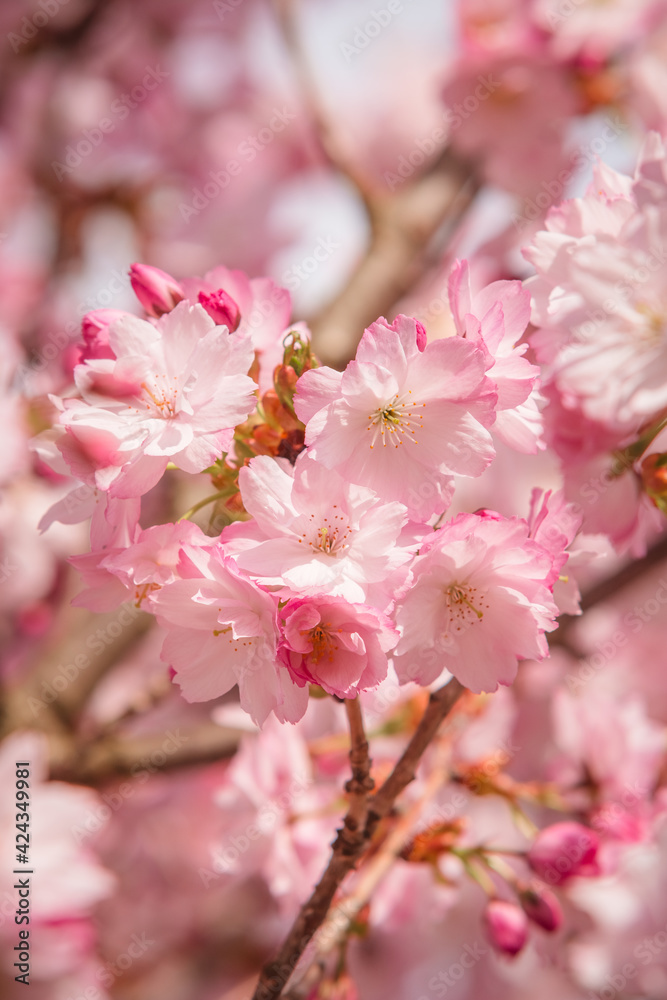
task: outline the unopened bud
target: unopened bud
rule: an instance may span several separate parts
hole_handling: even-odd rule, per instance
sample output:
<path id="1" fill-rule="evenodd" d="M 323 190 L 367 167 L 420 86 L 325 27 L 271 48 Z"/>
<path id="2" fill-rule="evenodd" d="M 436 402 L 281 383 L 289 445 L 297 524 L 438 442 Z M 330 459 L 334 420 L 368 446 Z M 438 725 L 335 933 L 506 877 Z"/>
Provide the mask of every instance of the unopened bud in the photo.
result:
<path id="1" fill-rule="evenodd" d="M 497 951 L 510 956 L 514 956 L 520 952 L 526 943 L 528 935 L 528 923 L 526 914 L 518 905 L 512 902 L 498 899 L 494 899 L 489 902 L 483 915 L 483 922 L 490 942 Z"/>
<path id="2" fill-rule="evenodd" d="M 599 846 L 599 838 L 594 831 L 574 821 L 565 821 L 548 827 L 539 832 L 527 855 L 527 861 L 541 880 L 551 885 L 560 885 L 573 876 L 583 876 L 598 875 L 599 869 L 596 858 Z"/>
<path id="3" fill-rule="evenodd" d="M 289 365 L 281 364 L 276 367 L 274 371 L 274 384 L 276 393 L 281 403 L 290 409 L 294 409 L 292 402 L 298 379 L 298 376 L 294 368 Z"/>
<path id="4" fill-rule="evenodd" d="M 185 297 L 183 289 L 175 279 L 165 272 L 155 267 L 137 263 L 133 263 L 130 268 L 130 280 L 135 294 L 146 311 L 154 317 L 158 317 L 165 313 L 169 312 Z"/>
<path id="5" fill-rule="evenodd" d="M 562 909 L 557 898 L 550 890 L 543 888 L 537 890 L 530 887 L 520 890 L 519 898 L 521 905 L 528 918 L 546 931 L 551 932 L 555 931 L 562 925 L 563 919 Z"/>
<path id="6" fill-rule="evenodd" d="M 661 510 L 667 510 L 667 454 L 651 453 L 641 463 L 641 476 L 644 487 L 648 495 Z"/>
<path id="7" fill-rule="evenodd" d="M 241 314 L 239 307 L 233 298 L 223 289 L 219 289 L 214 292 L 199 292 L 198 301 L 217 325 L 227 326 L 230 332 L 234 332 L 240 324 Z"/>

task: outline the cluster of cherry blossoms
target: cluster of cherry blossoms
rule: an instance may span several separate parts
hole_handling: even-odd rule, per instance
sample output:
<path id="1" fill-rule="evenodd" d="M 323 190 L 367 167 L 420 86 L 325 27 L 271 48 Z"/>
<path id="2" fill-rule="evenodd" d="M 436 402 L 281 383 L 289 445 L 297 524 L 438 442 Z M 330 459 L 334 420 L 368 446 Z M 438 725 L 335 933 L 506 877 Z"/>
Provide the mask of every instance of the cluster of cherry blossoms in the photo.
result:
<path id="1" fill-rule="evenodd" d="M 340 698 L 352 698 L 385 680 L 391 656 L 399 679 L 429 685 L 447 672 L 478 693 L 513 681 L 519 659 L 546 656 L 545 632 L 553 629 L 559 611 L 553 594 L 578 525 L 576 516 L 564 521 L 558 496 L 536 497 L 531 521 L 483 510 L 447 518 L 458 477 L 478 477 L 493 460 L 495 437 L 523 452 L 535 452 L 540 445 L 539 370 L 524 357 L 530 297 L 519 281 L 498 281 L 473 294 L 465 262 L 452 271 L 451 297 L 457 335 L 430 341 L 421 322 L 401 315 L 391 324 L 382 318 L 363 332 L 355 358 L 342 372 L 317 365 L 304 326 L 287 324 L 288 294 L 267 280 L 251 280 L 222 268 L 181 285 L 157 269 L 134 264 L 132 282 L 147 318 L 99 311 L 84 318 L 85 341 L 74 372 L 75 394 L 53 398 L 55 425 L 35 442 L 40 458 L 56 472 L 67 471 L 79 481 L 43 520 L 75 522 L 91 516 L 91 553 L 73 558 L 87 586 L 76 602 L 95 610 L 109 610 L 128 598 L 156 617 L 167 633 L 162 653 L 188 701 L 211 700 L 238 684 L 241 704 L 257 723 L 273 711 L 281 721 L 296 722 L 306 711 L 310 684 Z M 188 519 L 141 528 L 141 499 L 174 467 L 189 474 L 207 473 L 218 489 L 210 500 L 218 514 L 203 528 Z M 255 303 L 272 303 L 268 319 Z"/>
<path id="2" fill-rule="evenodd" d="M 664 667 L 667 560 L 667 0 L 494 0 L 265 3 L 261 0 L 110 0 L 106 3 L 7 0 L 0 12 L 7 40 L 0 133 L 0 378 L 4 457 L 0 473 L 0 772 L 11 789 L 18 759 L 29 763 L 29 814 L 0 802 L 0 995 L 19 1000 L 17 923 L 17 821 L 30 833 L 29 981 L 35 1000 L 280 1000 L 433 1000 L 437 998 L 592 1000 L 667 996 L 667 683 Z"/>
<path id="3" fill-rule="evenodd" d="M 646 139 L 633 179 L 599 163 L 586 196 L 568 201 L 549 211 L 545 231 L 538 232 L 524 254 L 538 272 L 524 283 L 533 298 L 533 322 L 538 328 L 530 339 L 545 377 L 547 440 L 562 460 L 566 495 L 585 515 L 586 529 L 609 536 L 618 548 L 642 555 L 648 538 L 661 528 L 667 501 L 667 433 L 667 354 L 665 348 L 667 301 L 665 293 L 667 222 L 667 180 L 664 144 L 655 132 Z"/>

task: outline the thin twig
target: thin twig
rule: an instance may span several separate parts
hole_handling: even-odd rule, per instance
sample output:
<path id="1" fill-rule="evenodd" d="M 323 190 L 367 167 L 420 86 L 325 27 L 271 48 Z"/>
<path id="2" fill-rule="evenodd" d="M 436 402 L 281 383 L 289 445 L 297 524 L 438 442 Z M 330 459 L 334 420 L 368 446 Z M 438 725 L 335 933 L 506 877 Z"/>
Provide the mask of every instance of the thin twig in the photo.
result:
<path id="1" fill-rule="evenodd" d="M 321 977 L 326 967 L 326 958 L 343 940 L 350 927 L 410 840 L 416 827 L 423 815 L 424 808 L 447 780 L 449 773 L 449 739 L 442 747 L 442 758 L 426 779 L 422 794 L 397 821 L 378 850 L 364 865 L 353 891 L 330 911 L 316 936 L 316 951 L 303 975 L 291 988 L 286 1000 L 301 1000 L 310 994 L 317 976 Z"/>
<path id="2" fill-rule="evenodd" d="M 327 868 L 308 901 L 303 906 L 276 958 L 264 967 L 252 1000 L 272 1000 L 280 996 L 299 959 L 328 912 L 336 892 L 346 875 L 354 866 L 367 844 L 366 826 L 368 794 L 374 787 L 370 772 L 371 762 L 362 717 L 359 698 L 345 702 L 350 730 L 350 758 L 352 777 L 345 786 L 350 796 L 349 808 L 333 845 L 333 852 Z"/>
<path id="3" fill-rule="evenodd" d="M 303 906 L 277 957 L 263 968 L 252 1000 L 276 1000 L 281 994 L 311 939 L 324 921 L 338 889 L 370 843 L 374 831 L 381 818 L 389 812 L 398 794 L 413 780 L 418 763 L 429 744 L 435 736 L 441 723 L 465 690 L 459 682 L 454 679 L 442 688 L 431 694 L 424 716 L 391 774 L 367 806 L 366 824 L 360 830 L 358 820 L 362 812 L 354 796 L 361 794 L 361 788 L 354 792 L 349 811 L 334 843 L 332 855 L 326 870 L 307 902 Z M 361 760 L 362 750 L 358 720 L 351 716 L 348 705 L 348 716 L 353 727 L 353 747 L 350 754 L 353 770 L 357 767 L 359 776 L 352 779 L 352 786 L 368 772 Z M 355 739 L 358 743 L 356 765 L 353 759 Z M 352 827 L 347 826 L 352 813 Z"/>

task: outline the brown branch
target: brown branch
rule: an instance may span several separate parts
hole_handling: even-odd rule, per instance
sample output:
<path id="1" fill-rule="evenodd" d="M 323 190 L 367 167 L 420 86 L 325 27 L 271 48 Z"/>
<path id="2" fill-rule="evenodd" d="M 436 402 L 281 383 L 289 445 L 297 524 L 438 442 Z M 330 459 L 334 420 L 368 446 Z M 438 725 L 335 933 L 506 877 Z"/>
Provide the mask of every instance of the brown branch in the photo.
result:
<path id="1" fill-rule="evenodd" d="M 353 891 L 330 910 L 316 936 L 316 952 L 309 965 L 299 980 L 295 982 L 285 996 L 285 1000 L 301 1000 L 310 995 L 316 983 L 325 973 L 327 956 L 342 942 L 350 927 L 410 840 L 423 814 L 424 808 L 448 779 L 449 773 L 450 740 L 440 741 L 440 760 L 429 775 L 418 801 L 414 802 L 397 821 L 375 853 L 364 865 Z"/>
<path id="2" fill-rule="evenodd" d="M 610 577 L 601 581 L 590 588 L 582 595 L 581 604 L 582 612 L 614 596 L 618 592 L 633 583 L 645 573 L 660 564 L 663 560 L 667 560 L 667 533 L 649 549 L 644 557 L 633 561 L 623 567 Z"/>
<path id="3" fill-rule="evenodd" d="M 431 693 L 427 707 L 418 727 L 401 757 L 382 786 L 370 802 L 367 833 L 370 837 L 381 819 L 389 813 L 397 797 L 414 778 L 417 766 L 424 752 L 437 733 L 442 722 L 466 690 L 454 677 L 449 683 Z"/>
<path id="4" fill-rule="evenodd" d="M 238 731 L 222 727 L 210 721 L 204 721 L 193 725 L 183 726 L 179 724 L 168 730 L 141 735 L 107 736 L 84 745 L 69 743 L 69 754 L 52 764 L 50 776 L 54 779 L 95 786 L 116 778 L 134 776 L 140 771 L 161 772 L 184 767 L 211 763 L 230 757 L 236 752 L 240 735 Z"/>
<path id="5" fill-rule="evenodd" d="M 371 198 L 371 240 L 366 252 L 346 285 L 334 300 L 310 323 L 316 352 L 324 363 L 342 364 L 352 356 L 363 330 L 380 316 L 391 318 L 392 307 L 421 280 L 428 268 L 430 247 L 444 226 L 453 231 L 478 191 L 478 183 L 471 165 L 461 160 L 450 150 L 446 150 L 429 170 L 391 195 L 374 194 Z"/>
<path id="6" fill-rule="evenodd" d="M 363 840 L 363 832 L 366 823 L 368 795 L 374 788 L 374 781 L 370 775 L 371 761 L 369 754 L 369 746 L 364 729 L 360 700 L 358 697 L 354 699 L 346 699 L 345 704 L 350 731 L 351 747 L 349 755 L 352 772 L 352 778 L 346 783 L 345 788 L 351 798 L 344 824 L 347 847 L 356 847 L 359 842 Z"/>
<path id="7" fill-rule="evenodd" d="M 367 765 L 362 762 L 364 736 L 360 735 L 357 718 L 351 718 L 352 734 L 352 746 L 350 757 L 353 769 L 353 780 L 347 785 L 353 788 L 350 807 L 333 846 L 333 852 L 326 870 L 307 902 L 303 906 L 276 958 L 264 967 L 252 1000 L 275 1000 L 279 997 L 307 946 L 325 919 L 336 893 L 346 875 L 353 869 L 367 847 L 379 820 L 389 812 L 397 795 L 413 780 L 418 763 L 427 747 L 436 734 L 440 725 L 465 689 L 454 679 L 442 688 L 431 694 L 425 713 L 403 754 L 390 775 L 374 797 L 366 805 L 366 822 L 360 831 L 358 821 L 363 811 L 354 797 L 363 793 L 362 787 L 354 788 L 365 784 L 363 775 L 368 776 L 369 760 Z M 352 827 L 347 825 L 352 814 Z"/>

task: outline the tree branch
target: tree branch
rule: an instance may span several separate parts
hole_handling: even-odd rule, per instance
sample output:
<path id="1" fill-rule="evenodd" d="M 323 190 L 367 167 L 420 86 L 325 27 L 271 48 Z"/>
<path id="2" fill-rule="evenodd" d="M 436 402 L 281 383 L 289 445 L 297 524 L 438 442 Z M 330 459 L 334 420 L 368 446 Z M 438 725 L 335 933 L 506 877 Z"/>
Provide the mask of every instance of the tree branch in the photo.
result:
<path id="1" fill-rule="evenodd" d="M 356 796 L 363 796 L 371 764 L 363 760 L 365 737 L 358 719 L 348 706 L 352 745 L 350 756 L 354 776 L 346 787 L 351 788 L 352 802 L 333 846 L 333 852 L 327 868 L 308 901 L 304 904 L 276 958 L 264 967 L 252 1000 L 277 1000 L 309 943 L 325 919 L 337 890 L 368 846 L 378 822 L 390 811 L 397 796 L 413 779 L 420 759 L 443 721 L 465 689 L 453 678 L 447 685 L 431 694 L 427 708 L 416 730 L 391 774 L 375 796 L 362 808 Z M 359 821 L 365 811 L 366 817 L 364 826 Z"/>
<path id="2" fill-rule="evenodd" d="M 374 194 L 370 196 L 371 214 L 371 240 L 366 252 L 347 284 L 333 301 L 310 323 L 316 352 L 324 363 L 341 364 L 352 356 L 363 330 L 380 316 L 389 316 L 396 302 L 412 289 L 428 268 L 428 251 L 432 242 L 444 225 L 454 229 L 474 198 L 479 186 L 471 166 L 446 149 L 428 171 L 393 194 Z"/>

